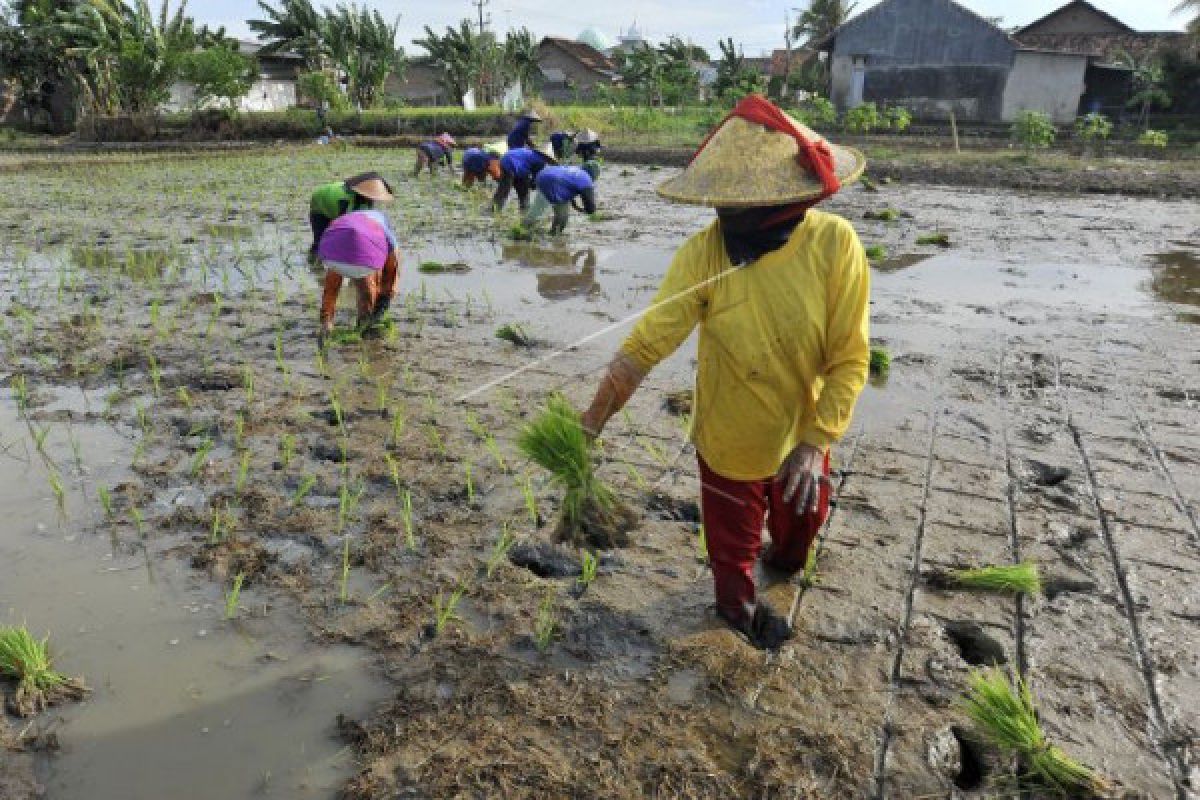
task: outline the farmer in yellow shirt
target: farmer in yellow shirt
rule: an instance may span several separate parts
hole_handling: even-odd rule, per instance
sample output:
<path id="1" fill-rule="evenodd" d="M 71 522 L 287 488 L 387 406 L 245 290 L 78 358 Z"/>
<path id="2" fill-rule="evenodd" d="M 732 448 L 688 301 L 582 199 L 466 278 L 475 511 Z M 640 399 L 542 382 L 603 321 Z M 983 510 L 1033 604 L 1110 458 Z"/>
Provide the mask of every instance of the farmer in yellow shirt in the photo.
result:
<path id="1" fill-rule="evenodd" d="M 788 621 L 757 600 L 752 570 L 760 554 L 764 518 L 772 541 L 763 561 L 768 567 L 791 574 L 802 569 L 819 528 L 827 518 L 830 496 L 829 449 L 844 433 L 868 372 L 869 267 L 860 241 L 847 220 L 811 207 L 860 175 L 866 160 L 857 150 L 832 145 L 757 94 L 744 99 L 707 139 L 684 171 L 658 187 L 662 197 L 716 208 L 717 220 L 691 238 L 677 251 L 654 301 L 611 362 L 582 423 L 591 434 L 598 435 L 609 418 L 623 407 L 649 370 L 673 352 L 699 326 L 699 344 L 692 436 L 697 450 L 702 487 L 701 505 L 719 615 L 758 647 L 775 648 L 792 635 Z"/>

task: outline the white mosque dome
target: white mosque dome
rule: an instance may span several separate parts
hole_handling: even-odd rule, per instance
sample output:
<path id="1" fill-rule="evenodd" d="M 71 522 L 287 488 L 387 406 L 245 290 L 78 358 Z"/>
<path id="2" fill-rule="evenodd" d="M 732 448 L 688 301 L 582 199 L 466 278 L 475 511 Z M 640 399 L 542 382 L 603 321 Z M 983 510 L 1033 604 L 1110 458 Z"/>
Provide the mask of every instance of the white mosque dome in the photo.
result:
<path id="1" fill-rule="evenodd" d="M 577 41 L 588 45 L 597 50 L 602 52 L 610 48 L 611 44 L 606 36 L 598 31 L 594 28 L 589 27 L 580 33 L 577 38 Z"/>

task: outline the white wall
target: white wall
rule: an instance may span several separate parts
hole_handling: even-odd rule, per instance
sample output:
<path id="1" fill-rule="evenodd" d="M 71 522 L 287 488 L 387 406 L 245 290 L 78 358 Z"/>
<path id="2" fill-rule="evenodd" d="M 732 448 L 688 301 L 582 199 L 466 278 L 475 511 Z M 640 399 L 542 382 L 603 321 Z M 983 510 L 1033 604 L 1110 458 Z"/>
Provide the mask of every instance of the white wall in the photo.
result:
<path id="1" fill-rule="evenodd" d="M 1055 124 L 1070 124 L 1075 120 L 1080 99 L 1084 89 L 1084 76 L 1087 64 L 1087 56 L 1070 54 L 1017 51 L 1004 91 L 1002 110 L 1002 120 L 1011 122 L 1020 110 L 1032 110 L 1046 112 Z"/>
<path id="2" fill-rule="evenodd" d="M 278 80 L 260 79 L 254 83 L 248 95 L 239 102 L 239 111 L 281 111 L 294 107 L 297 103 L 295 82 L 290 80 Z M 194 102 L 194 91 L 190 84 L 183 82 L 176 82 L 171 88 L 171 97 L 162 109 L 171 112 L 191 110 Z M 221 102 L 209 102 L 207 107 L 219 107 Z"/>

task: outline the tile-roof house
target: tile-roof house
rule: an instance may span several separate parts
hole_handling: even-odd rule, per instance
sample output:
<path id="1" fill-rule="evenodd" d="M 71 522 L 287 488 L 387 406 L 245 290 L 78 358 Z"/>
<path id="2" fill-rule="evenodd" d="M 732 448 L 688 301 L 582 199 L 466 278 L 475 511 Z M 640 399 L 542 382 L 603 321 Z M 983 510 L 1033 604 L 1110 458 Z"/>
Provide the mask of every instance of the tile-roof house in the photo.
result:
<path id="1" fill-rule="evenodd" d="M 1187 33 L 1164 31 L 1139 32 L 1086 0 L 1073 0 L 1015 31 L 1014 37 L 1024 46 L 1057 51 L 1082 52 L 1106 62 L 1114 62 L 1126 55 L 1140 61 L 1167 48 L 1185 48 L 1189 45 Z"/>
<path id="2" fill-rule="evenodd" d="M 547 101 L 557 102 L 594 98 L 598 86 L 614 87 L 620 83 L 620 76 L 616 63 L 587 43 L 556 37 L 544 37 L 538 45 L 538 63 L 542 76 L 540 92 Z"/>
<path id="3" fill-rule="evenodd" d="M 867 102 L 905 107 L 920 119 L 947 118 L 952 112 L 958 120 L 991 123 L 1010 121 L 1022 109 L 1045 111 L 1059 124 L 1072 122 L 1077 113 L 1088 57 L 1079 53 L 1048 52 L 1023 45 L 991 21 L 952 0 L 885 0 L 847 21 L 813 47 L 830 55 L 830 98 L 840 110 Z"/>

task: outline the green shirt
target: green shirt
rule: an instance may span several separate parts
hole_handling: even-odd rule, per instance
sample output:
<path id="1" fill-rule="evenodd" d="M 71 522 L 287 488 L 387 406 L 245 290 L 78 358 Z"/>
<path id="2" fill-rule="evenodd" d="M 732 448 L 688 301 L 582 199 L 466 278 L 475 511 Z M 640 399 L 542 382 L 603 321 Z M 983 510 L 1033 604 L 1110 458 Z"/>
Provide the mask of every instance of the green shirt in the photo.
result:
<path id="1" fill-rule="evenodd" d="M 310 200 L 310 210 L 331 220 L 336 219 L 348 211 L 369 208 L 369 201 L 346 188 L 343 182 L 334 182 L 318 187 L 313 193 Z"/>

